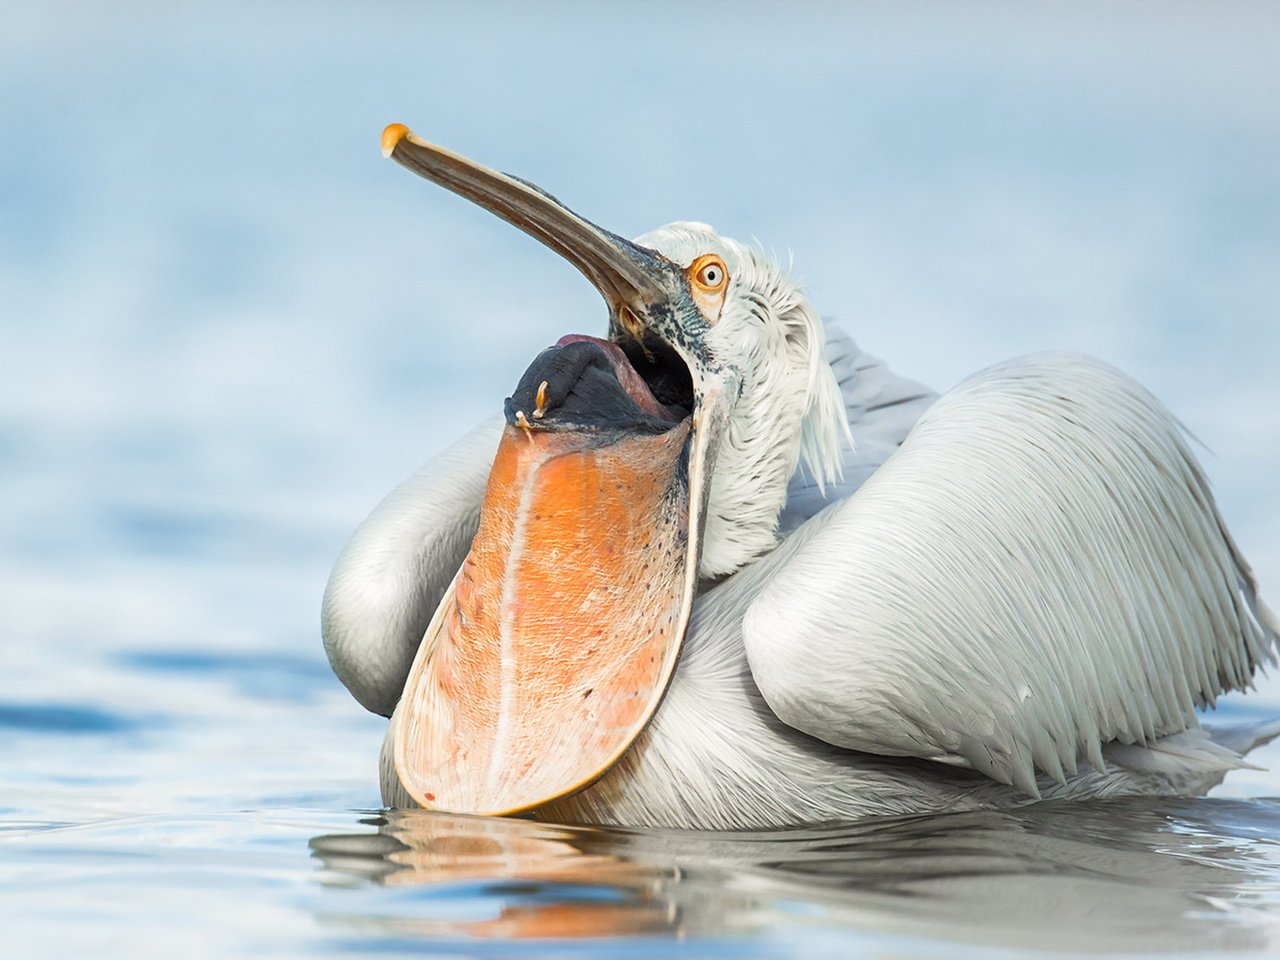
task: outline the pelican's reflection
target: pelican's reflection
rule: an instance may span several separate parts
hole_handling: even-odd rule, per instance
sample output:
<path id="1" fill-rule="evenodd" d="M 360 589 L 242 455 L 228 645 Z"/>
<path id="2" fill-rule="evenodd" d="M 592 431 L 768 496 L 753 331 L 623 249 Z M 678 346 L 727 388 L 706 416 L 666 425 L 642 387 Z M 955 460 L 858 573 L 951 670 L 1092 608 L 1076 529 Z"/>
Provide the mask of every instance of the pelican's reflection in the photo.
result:
<path id="1" fill-rule="evenodd" d="M 603 830 L 544 824 L 525 820 L 395 810 L 365 822 L 378 827 L 377 832 L 314 837 L 311 847 L 328 868 L 393 887 L 428 884 L 442 886 L 481 881 L 497 910 L 495 915 L 476 918 L 424 919 L 413 925 L 420 933 L 465 935 L 474 937 L 567 938 L 672 932 L 679 927 L 668 888 L 678 869 L 673 866 L 645 864 L 611 850 L 617 839 Z"/>
<path id="2" fill-rule="evenodd" d="M 365 822 L 377 831 L 316 837 L 311 847 L 334 875 L 373 880 L 385 888 L 430 890 L 427 899 L 379 901 L 362 920 L 401 936 L 529 939 L 630 936 L 731 936 L 743 943 L 757 934 L 798 938 L 846 929 L 1006 947 L 1107 950 L 1256 950 L 1280 945 L 1280 806 L 1266 801 L 1143 799 L 1084 803 L 1044 803 L 1015 810 L 892 819 L 764 833 L 668 833 L 601 829 L 398 810 Z"/>

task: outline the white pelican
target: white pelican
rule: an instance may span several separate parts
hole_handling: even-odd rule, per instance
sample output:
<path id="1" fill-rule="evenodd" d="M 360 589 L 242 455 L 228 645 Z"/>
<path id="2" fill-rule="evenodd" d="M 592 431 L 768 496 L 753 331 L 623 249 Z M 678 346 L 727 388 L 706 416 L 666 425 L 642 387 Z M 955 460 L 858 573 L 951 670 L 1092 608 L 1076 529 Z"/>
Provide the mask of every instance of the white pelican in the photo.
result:
<path id="1" fill-rule="evenodd" d="M 555 249 L 592 281 L 609 306 L 608 340 L 570 335 L 535 358 L 497 419 L 483 424 L 392 492 L 357 530 L 332 572 L 322 612 L 325 646 L 334 670 L 364 707 L 391 717 L 380 766 L 385 803 L 484 814 L 526 812 L 557 820 L 696 828 L 735 828 L 1005 805 L 1046 797 L 1204 792 L 1280 726 L 1203 729 L 1195 713 L 1225 691 L 1248 687 L 1258 665 L 1274 659 L 1277 631 L 1174 418 L 1139 385 L 1102 362 L 1078 355 L 1031 355 L 985 370 L 941 397 L 895 374 L 821 319 L 798 287 L 761 253 L 694 223 L 673 223 L 630 242 L 588 222 L 536 187 L 428 143 L 397 123 L 383 133 L 384 152 L 409 169 L 481 205 Z"/>

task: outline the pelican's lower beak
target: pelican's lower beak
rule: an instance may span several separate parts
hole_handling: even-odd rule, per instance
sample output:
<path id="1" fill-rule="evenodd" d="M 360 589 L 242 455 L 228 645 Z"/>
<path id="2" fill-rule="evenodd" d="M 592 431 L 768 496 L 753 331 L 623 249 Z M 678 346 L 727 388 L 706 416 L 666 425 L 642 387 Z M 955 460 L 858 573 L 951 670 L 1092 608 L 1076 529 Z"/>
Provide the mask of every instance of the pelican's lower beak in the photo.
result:
<path id="1" fill-rule="evenodd" d="M 394 760 L 402 785 L 422 806 L 459 812 L 502 814 L 527 810 L 582 788 L 604 773 L 631 744 L 654 712 L 675 668 L 692 599 L 699 514 L 689 464 L 697 462 L 692 391 L 663 403 L 617 344 L 588 337 L 566 337 L 535 360 L 506 404 L 507 420 L 483 501 L 478 536 L 426 634 L 393 722 Z M 658 363 L 637 355 L 642 370 Z"/>
<path id="2" fill-rule="evenodd" d="M 588 785 L 620 757 L 653 715 L 675 668 L 693 598 L 712 447 L 734 386 L 704 348 L 708 323 L 693 300 L 683 268 L 584 219 L 538 188 L 418 138 L 398 123 L 384 130 L 383 151 L 405 167 L 487 208 L 550 246 L 590 278 L 609 306 L 612 341 L 568 336 L 536 358 L 507 404 L 507 424 L 493 466 L 472 548 L 424 635 L 388 734 L 396 771 L 404 788 L 422 806 L 467 813 L 510 814 L 547 803 Z"/>

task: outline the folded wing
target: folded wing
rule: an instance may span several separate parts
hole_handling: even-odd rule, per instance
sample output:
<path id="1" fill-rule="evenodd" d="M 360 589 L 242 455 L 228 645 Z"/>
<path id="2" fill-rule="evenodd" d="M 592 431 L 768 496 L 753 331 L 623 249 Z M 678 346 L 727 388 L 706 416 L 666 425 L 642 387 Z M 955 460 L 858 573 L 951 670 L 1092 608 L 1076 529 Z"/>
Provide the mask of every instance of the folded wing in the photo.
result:
<path id="1" fill-rule="evenodd" d="M 827 742 L 866 752 L 960 762 L 1036 795 L 1036 769 L 1062 781 L 1083 760 L 1102 770 L 1101 747 L 1108 742 L 1141 743 L 1196 726 L 1195 708 L 1213 703 L 1219 693 L 1248 685 L 1259 662 L 1273 660 L 1277 631 L 1214 504 L 1205 478 L 1171 415 L 1140 385 L 1095 359 L 1045 354 L 991 368 L 934 402 L 893 456 L 846 501 L 809 522 L 820 526 L 753 603 L 743 625 L 752 673 L 771 708 L 787 723 Z"/>
<path id="2" fill-rule="evenodd" d="M 499 416 L 486 420 L 395 488 L 356 530 L 335 565 L 326 588 L 322 611 L 322 631 L 326 652 L 336 674 L 365 708 L 388 717 L 392 713 L 427 625 L 467 553 L 478 528 L 481 500 L 505 421 Z"/>

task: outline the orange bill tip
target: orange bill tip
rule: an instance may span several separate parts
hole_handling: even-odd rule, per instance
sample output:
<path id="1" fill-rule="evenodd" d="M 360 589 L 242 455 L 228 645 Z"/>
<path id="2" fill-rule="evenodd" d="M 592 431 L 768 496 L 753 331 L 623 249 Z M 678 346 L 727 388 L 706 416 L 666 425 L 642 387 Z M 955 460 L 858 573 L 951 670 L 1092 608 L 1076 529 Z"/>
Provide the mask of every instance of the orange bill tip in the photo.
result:
<path id="1" fill-rule="evenodd" d="M 411 135 L 410 129 L 402 123 L 392 123 L 385 127 L 381 136 L 381 150 L 384 158 L 390 158 L 396 147 L 400 142 Z"/>

